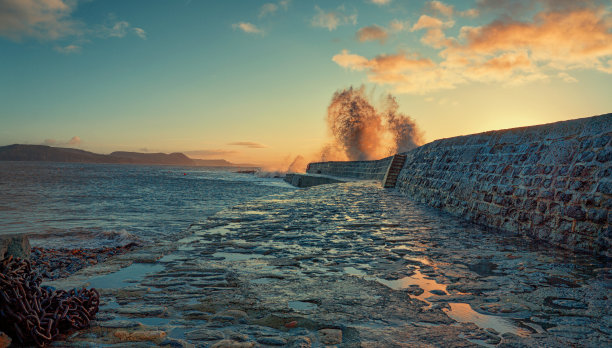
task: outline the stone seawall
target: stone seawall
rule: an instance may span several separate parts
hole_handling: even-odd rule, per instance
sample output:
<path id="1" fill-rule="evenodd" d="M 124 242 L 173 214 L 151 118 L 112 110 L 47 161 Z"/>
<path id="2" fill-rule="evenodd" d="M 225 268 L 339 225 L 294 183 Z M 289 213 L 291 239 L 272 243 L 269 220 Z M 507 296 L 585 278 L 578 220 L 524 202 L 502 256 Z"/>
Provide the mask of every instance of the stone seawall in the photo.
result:
<path id="1" fill-rule="evenodd" d="M 368 180 L 382 180 L 385 175 L 393 157 L 393 156 L 374 161 L 342 161 L 320 162 L 310 163 L 307 169 L 307 173 L 312 174 L 320 174 L 341 177 Z"/>
<path id="2" fill-rule="evenodd" d="M 486 226 L 529 235 L 568 249 L 612 256 L 610 249 L 612 234 L 610 227 L 612 200 L 612 145 L 612 114 L 598 116 L 531 127 L 517 128 L 438 140 L 420 147 L 407 153 L 408 157 L 398 178 L 397 188 L 412 199 L 446 211 Z"/>
<path id="3" fill-rule="evenodd" d="M 407 157 L 395 187 L 412 199 L 486 226 L 536 237 L 567 249 L 611 256 L 612 232 L 610 227 L 612 200 L 612 114 L 598 116 L 529 127 L 502 130 L 438 140 L 405 153 Z M 382 181 L 393 157 L 389 157 L 376 161 L 330 162 L 310 163 L 307 173 Z"/>

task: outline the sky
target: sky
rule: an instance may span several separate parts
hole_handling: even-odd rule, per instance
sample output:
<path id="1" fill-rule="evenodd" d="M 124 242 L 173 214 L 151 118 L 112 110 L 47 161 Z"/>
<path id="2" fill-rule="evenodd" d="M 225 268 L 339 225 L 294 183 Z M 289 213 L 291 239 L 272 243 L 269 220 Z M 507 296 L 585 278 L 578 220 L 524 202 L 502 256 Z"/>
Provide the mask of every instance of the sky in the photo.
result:
<path id="1" fill-rule="evenodd" d="M 531 1 L 504 0 L 440 1 L 391 0 L 317 1 L 303 0 L 249 1 L 145 0 L 0 0 L 0 145 L 19 143 L 73 147 L 106 154 L 112 151 L 183 152 L 194 158 L 223 159 L 274 166 L 287 165 L 297 154 L 313 159 L 329 138 L 325 119 L 332 96 L 337 90 L 364 85 L 374 100 L 389 93 L 397 97 L 401 112 L 413 118 L 423 133 L 425 141 L 486 131 L 566 120 L 612 112 L 612 1 L 537 0 Z"/>

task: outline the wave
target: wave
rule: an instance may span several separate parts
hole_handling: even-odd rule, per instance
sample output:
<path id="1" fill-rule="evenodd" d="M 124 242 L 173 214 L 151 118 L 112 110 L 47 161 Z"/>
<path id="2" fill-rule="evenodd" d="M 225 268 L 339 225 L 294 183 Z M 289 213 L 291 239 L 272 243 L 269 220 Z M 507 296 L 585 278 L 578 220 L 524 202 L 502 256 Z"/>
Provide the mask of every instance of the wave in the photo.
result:
<path id="1" fill-rule="evenodd" d="M 94 249 L 125 246 L 129 244 L 135 244 L 140 245 L 144 242 L 139 238 L 123 229 L 118 231 L 110 230 L 111 231 L 92 229 L 75 228 L 66 230 L 53 229 L 44 234 L 30 235 L 30 243 L 32 246 L 50 249 Z"/>

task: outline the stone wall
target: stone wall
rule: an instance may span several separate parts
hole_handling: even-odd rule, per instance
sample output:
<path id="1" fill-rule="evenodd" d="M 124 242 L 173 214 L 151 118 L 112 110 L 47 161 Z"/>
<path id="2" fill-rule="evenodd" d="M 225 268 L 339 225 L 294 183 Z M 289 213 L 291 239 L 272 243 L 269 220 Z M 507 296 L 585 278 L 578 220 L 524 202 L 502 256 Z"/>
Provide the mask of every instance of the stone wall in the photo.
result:
<path id="1" fill-rule="evenodd" d="M 342 161 L 320 162 L 310 163 L 307 169 L 307 173 L 314 174 L 320 174 L 339 177 L 369 180 L 382 180 L 385 175 L 393 157 L 389 157 L 374 161 Z"/>
<path id="2" fill-rule="evenodd" d="M 486 226 L 533 236 L 564 248 L 612 256 L 610 249 L 612 234 L 610 227 L 612 200 L 612 145 L 612 114 L 536 126 L 504 130 L 438 140 L 420 147 L 407 153 L 408 157 L 398 179 L 397 188 L 412 199 L 446 211 Z"/>
<path id="3" fill-rule="evenodd" d="M 345 182 L 342 180 L 328 177 L 321 175 L 309 174 L 293 173 L 289 173 L 284 176 L 284 181 L 294 186 L 301 188 L 305 188 L 319 185 L 336 183 Z"/>

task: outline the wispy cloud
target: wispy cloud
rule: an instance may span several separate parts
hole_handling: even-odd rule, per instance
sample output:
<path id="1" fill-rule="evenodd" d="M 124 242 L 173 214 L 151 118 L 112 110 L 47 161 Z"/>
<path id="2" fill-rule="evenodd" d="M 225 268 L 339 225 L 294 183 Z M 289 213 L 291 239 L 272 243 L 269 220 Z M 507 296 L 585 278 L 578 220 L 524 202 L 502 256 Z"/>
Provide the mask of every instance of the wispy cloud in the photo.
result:
<path id="1" fill-rule="evenodd" d="M 435 14 L 439 14 L 448 18 L 452 18 L 453 16 L 458 15 L 462 17 L 469 17 L 473 18 L 479 16 L 480 12 L 478 9 L 470 9 L 463 11 L 457 11 L 453 5 L 449 5 L 444 3 L 440 1 L 435 0 L 433 1 L 429 1 L 426 5 L 427 10 Z"/>
<path id="2" fill-rule="evenodd" d="M 238 142 L 232 142 L 228 143 L 228 145 L 237 146 L 241 146 L 251 148 L 267 148 L 267 146 L 256 142 L 244 141 L 240 141 Z"/>
<path id="3" fill-rule="evenodd" d="M 386 5 L 390 3 L 392 1 L 390 0 L 370 0 L 370 4 L 371 3 L 378 5 Z"/>
<path id="4" fill-rule="evenodd" d="M 135 28 L 132 28 L 133 32 L 139 37 L 144 40 L 147 38 L 147 34 L 145 30 L 141 28 L 137 27 L 133 27 Z"/>
<path id="5" fill-rule="evenodd" d="M 556 75 L 560 78 L 565 82 L 570 83 L 574 83 L 578 82 L 578 80 L 572 76 L 565 72 L 560 72 Z"/>
<path id="6" fill-rule="evenodd" d="M 91 42 L 91 38 L 124 38 L 130 30 L 139 37 L 145 39 L 146 33 L 143 28 L 132 27 L 129 22 L 122 20 L 115 20 L 109 23 L 98 25 L 88 26 L 83 22 L 73 18 L 72 14 L 76 9 L 79 0 L 0 0 L 0 35 L 14 41 L 20 42 L 30 38 L 42 41 L 71 40 L 73 44 L 60 44 L 52 47 L 57 51 L 65 54 L 81 52 L 84 43 Z"/>
<path id="7" fill-rule="evenodd" d="M 263 34 L 263 30 L 262 30 L 253 24 L 248 22 L 240 22 L 232 25 L 235 31 L 237 29 L 250 34 Z"/>
<path id="8" fill-rule="evenodd" d="M 81 52 L 82 48 L 80 45 L 72 44 L 68 44 L 70 45 L 62 46 L 55 46 L 54 49 L 59 52 L 62 53 L 66 54 L 79 53 Z"/>
<path id="9" fill-rule="evenodd" d="M 276 13 L 279 8 L 279 6 L 277 4 L 273 3 L 265 3 L 261 8 L 260 10 L 259 17 L 262 18 L 268 15 L 270 15 Z"/>
<path id="10" fill-rule="evenodd" d="M 311 26 L 325 28 L 331 31 L 335 30 L 338 26 L 345 25 L 349 24 L 356 25 L 357 21 L 357 13 L 347 14 L 344 6 L 340 6 L 337 10 L 325 11 L 319 7 L 315 6 L 316 13 L 311 20 Z"/>
<path id="11" fill-rule="evenodd" d="M 233 155 L 238 153 L 238 151 L 231 150 L 215 149 L 207 149 L 203 150 L 199 150 L 183 151 L 183 153 L 191 157 L 217 157 L 222 156 Z"/>
<path id="12" fill-rule="evenodd" d="M 379 41 L 380 43 L 384 43 L 388 37 L 388 34 L 385 28 L 381 27 L 377 25 L 373 25 L 371 26 L 363 27 L 358 30 L 356 35 L 358 40 L 361 42 L 370 41 Z"/>
<path id="13" fill-rule="evenodd" d="M 55 146 L 79 146 L 82 142 L 80 137 L 76 136 L 73 136 L 72 138 L 66 141 L 58 141 L 54 139 L 45 139 L 43 143 L 44 145 Z"/>

